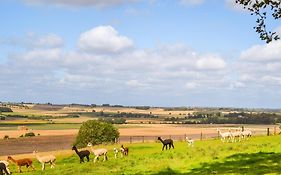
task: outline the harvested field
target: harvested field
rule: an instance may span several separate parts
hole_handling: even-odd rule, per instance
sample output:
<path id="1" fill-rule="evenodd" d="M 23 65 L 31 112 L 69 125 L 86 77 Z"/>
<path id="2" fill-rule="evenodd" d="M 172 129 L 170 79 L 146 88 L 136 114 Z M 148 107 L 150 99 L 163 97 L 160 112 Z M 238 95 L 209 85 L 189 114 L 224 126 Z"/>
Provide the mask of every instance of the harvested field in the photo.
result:
<path id="1" fill-rule="evenodd" d="M 160 136 L 164 138 L 171 138 L 175 140 L 184 140 L 186 135 L 187 136 L 194 139 L 200 139 L 201 137 L 204 139 L 218 136 L 216 129 L 218 127 L 227 127 L 221 130 L 226 130 L 230 127 L 235 127 L 235 125 L 221 125 L 209 126 L 211 125 L 191 126 L 167 125 L 135 125 L 125 128 L 119 128 L 120 133 L 120 137 L 119 141 L 122 143 L 127 142 L 133 142 L 131 143 L 140 142 L 148 142 L 155 141 L 157 136 Z M 34 134 L 40 133 L 40 136 L 29 138 L 21 138 L 5 140 L 0 140 L 0 156 L 7 155 L 30 153 L 35 149 L 41 152 L 63 150 L 68 150 L 71 146 L 74 141 L 76 135 L 78 131 L 77 129 L 72 129 L 70 130 L 33 130 Z M 246 128 L 251 129 L 254 135 L 266 135 L 266 130 L 269 126 L 271 133 L 273 133 L 274 125 L 254 125 L 252 126 L 246 126 Z M 19 135 L 24 134 L 24 131 L 0 131 L 0 136 L 2 139 L 4 135 L 15 136 Z M 280 131 L 276 131 L 277 133 Z"/>

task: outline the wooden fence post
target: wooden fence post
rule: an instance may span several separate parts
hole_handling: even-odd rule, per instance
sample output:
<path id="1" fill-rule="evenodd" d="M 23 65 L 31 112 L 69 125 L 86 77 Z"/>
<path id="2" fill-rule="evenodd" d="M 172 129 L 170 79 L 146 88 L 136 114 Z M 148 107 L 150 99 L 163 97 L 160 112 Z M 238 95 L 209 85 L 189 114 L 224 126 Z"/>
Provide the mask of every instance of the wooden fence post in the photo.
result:
<path id="1" fill-rule="evenodd" d="M 276 135 L 276 125 L 274 128 L 274 135 Z"/>
<path id="2" fill-rule="evenodd" d="M 132 143 L 132 137 L 130 135 L 130 143 Z"/>
<path id="3" fill-rule="evenodd" d="M 244 126 L 242 126 L 242 133 L 244 130 Z"/>
<path id="4" fill-rule="evenodd" d="M 201 141 L 203 138 L 203 134 L 201 130 L 200 139 Z"/>
<path id="5" fill-rule="evenodd" d="M 267 136 L 271 135 L 270 134 L 269 128 L 267 128 Z"/>
<path id="6" fill-rule="evenodd" d="M 217 136 L 219 140 L 220 137 L 220 133 L 221 132 L 217 131 Z"/>

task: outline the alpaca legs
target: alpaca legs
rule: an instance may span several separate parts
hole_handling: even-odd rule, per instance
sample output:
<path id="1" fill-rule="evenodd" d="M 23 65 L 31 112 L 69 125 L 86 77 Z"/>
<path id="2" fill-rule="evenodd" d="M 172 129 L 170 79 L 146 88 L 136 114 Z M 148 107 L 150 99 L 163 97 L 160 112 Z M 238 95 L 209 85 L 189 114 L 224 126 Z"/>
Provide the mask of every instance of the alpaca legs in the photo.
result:
<path id="1" fill-rule="evenodd" d="M 96 156 L 94 159 L 94 163 L 95 163 L 99 156 Z"/>
<path id="2" fill-rule="evenodd" d="M 42 172 L 45 168 L 45 163 L 42 163 Z"/>

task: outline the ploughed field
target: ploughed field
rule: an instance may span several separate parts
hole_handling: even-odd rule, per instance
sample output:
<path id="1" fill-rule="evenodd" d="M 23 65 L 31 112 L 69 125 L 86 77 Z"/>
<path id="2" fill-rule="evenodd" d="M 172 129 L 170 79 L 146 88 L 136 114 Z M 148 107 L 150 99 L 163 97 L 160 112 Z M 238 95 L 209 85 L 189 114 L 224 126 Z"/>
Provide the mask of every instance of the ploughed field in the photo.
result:
<path id="1" fill-rule="evenodd" d="M 120 148 L 120 144 L 103 146 L 95 146 L 94 148 L 106 147 L 109 151 L 108 156 L 108 161 L 103 162 L 101 157 L 98 162 L 93 163 L 93 153 L 90 157 L 90 162 L 80 164 L 78 156 L 71 150 L 63 154 L 57 151 L 57 160 L 55 169 L 51 169 L 48 164 L 46 170 L 42 172 L 40 165 L 33 155 L 24 155 L 33 159 L 36 171 L 27 172 L 26 168 L 22 168 L 23 172 L 22 175 L 35 175 L 39 174 L 46 175 L 69 175 L 116 174 L 188 174 L 192 175 L 217 174 L 281 174 L 281 135 L 274 136 L 265 136 L 253 137 L 248 140 L 244 140 L 240 142 L 228 143 L 222 143 L 220 140 L 214 139 L 199 141 L 196 140 L 193 147 L 189 147 L 184 141 L 174 143 L 176 149 L 161 151 L 163 144 L 159 142 L 123 144 L 129 148 L 129 156 L 121 158 L 120 156 L 115 160 L 113 150 L 114 147 Z M 16 172 L 16 165 L 10 165 L 11 171 Z M 49 153 L 38 152 L 43 156 Z M 14 158 L 23 157 L 19 155 L 15 155 Z"/>

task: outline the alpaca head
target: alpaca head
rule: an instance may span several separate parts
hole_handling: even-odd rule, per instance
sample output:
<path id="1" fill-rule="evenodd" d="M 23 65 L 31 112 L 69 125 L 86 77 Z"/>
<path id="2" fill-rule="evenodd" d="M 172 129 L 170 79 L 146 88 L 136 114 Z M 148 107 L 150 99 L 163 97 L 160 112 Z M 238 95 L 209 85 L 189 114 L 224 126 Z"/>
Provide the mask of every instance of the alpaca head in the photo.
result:
<path id="1" fill-rule="evenodd" d="M 158 140 L 161 140 L 161 137 L 158 137 Z"/>
<path id="2" fill-rule="evenodd" d="M 89 147 L 93 146 L 91 145 L 93 144 L 89 142 L 87 145 Z"/>
<path id="3" fill-rule="evenodd" d="M 74 147 L 73 145 L 72 150 L 76 150 L 77 149 L 75 145 Z"/>
<path id="4" fill-rule="evenodd" d="M 35 150 L 33 152 L 34 155 L 39 152 Z"/>
<path id="5" fill-rule="evenodd" d="M 10 157 L 9 155 L 7 158 L 7 161 L 11 161 L 12 159 L 11 155 Z"/>

